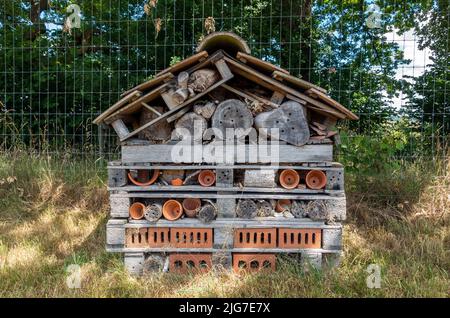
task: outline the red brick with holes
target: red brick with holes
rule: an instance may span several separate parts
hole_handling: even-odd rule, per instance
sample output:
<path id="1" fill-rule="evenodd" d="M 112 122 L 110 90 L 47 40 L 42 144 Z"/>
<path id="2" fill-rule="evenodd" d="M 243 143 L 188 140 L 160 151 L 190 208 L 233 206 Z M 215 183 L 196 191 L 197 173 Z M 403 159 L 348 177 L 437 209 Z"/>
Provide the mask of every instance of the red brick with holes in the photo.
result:
<path id="1" fill-rule="evenodd" d="M 276 254 L 261 254 L 237 253 L 233 253 L 233 270 L 236 272 L 243 271 L 256 272 L 260 270 L 269 270 L 274 271 L 276 268 Z"/>
<path id="2" fill-rule="evenodd" d="M 166 247 L 170 245 L 169 238 L 170 228 L 142 228 L 136 229 L 132 228 L 128 228 L 126 231 L 126 247 L 134 248 L 138 248 L 153 247 L 153 248 L 160 247 Z"/>
<path id="3" fill-rule="evenodd" d="M 298 248 L 321 248 L 321 229 L 298 229 L 278 228 L 278 247 L 286 249 L 293 248 L 293 249 Z"/>
<path id="4" fill-rule="evenodd" d="M 276 248 L 276 228 L 266 228 L 262 229 L 235 229 L 234 234 L 234 248 Z"/>
<path id="5" fill-rule="evenodd" d="M 170 232 L 171 234 L 171 242 L 172 246 L 182 248 L 212 248 L 213 244 L 213 229 L 188 228 L 171 228 Z"/>
<path id="6" fill-rule="evenodd" d="M 183 273 L 181 274 L 192 272 L 206 272 L 210 270 L 212 266 L 212 253 L 198 253 L 194 254 L 182 253 L 171 253 L 169 256 L 169 271 L 175 273 Z"/>
<path id="7" fill-rule="evenodd" d="M 189 248 L 212 248 L 213 244 L 213 229 L 189 228 L 139 228 L 141 229 L 128 228 L 126 231 L 126 247 L 135 248 L 143 248 L 147 247 L 152 248 L 170 247 Z"/>

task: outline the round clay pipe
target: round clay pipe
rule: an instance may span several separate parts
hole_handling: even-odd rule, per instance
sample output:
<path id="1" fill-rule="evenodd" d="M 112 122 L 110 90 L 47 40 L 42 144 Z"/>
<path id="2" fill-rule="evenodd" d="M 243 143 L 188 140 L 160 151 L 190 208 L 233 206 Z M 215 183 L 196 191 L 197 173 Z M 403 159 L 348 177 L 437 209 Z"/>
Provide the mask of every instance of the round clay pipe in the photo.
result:
<path id="1" fill-rule="evenodd" d="M 183 180 L 179 178 L 175 178 L 177 179 L 173 179 L 171 182 L 172 186 L 182 186 L 183 184 Z"/>
<path id="2" fill-rule="evenodd" d="M 201 207 L 201 200 L 197 198 L 187 198 L 183 200 L 182 205 L 184 210 L 187 217 L 191 218 L 195 218 L 197 215 L 197 214 Z"/>
<path id="3" fill-rule="evenodd" d="M 327 179 L 326 175 L 323 171 L 319 170 L 312 170 L 307 173 L 305 180 L 306 180 L 306 185 L 311 189 L 318 190 L 324 188 L 327 182 Z"/>
<path id="4" fill-rule="evenodd" d="M 161 172 L 157 169 L 153 170 L 153 174 L 149 181 L 140 182 L 139 180 L 134 179 L 130 171 L 128 174 L 128 177 L 133 184 L 139 186 L 147 186 L 151 185 L 156 182 L 159 176 L 159 172 Z M 142 180 L 143 179 L 148 179 L 149 177 L 149 170 L 138 170 L 138 179 Z"/>
<path id="5" fill-rule="evenodd" d="M 291 201 L 288 199 L 281 199 L 277 201 L 276 206 L 275 208 L 276 212 L 282 212 L 288 207 L 291 205 Z"/>
<path id="6" fill-rule="evenodd" d="M 129 214 L 132 219 L 138 220 L 143 218 L 144 216 L 145 205 L 144 204 L 139 202 L 136 202 L 132 204 L 129 209 Z"/>
<path id="7" fill-rule="evenodd" d="M 215 182 L 216 178 L 215 173 L 211 170 L 202 170 L 199 175 L 198 178 L 199 184 L 205 187 L 209 187 L 213 185 Z"/>
<path id="8" fill-rule="evenodd" d="M 163 212 L 162 210 L 163 215 L 167 220 L 172 221 L 179 219 L 182 216 L 183 212 L 183 208 L 181 203 L 176 200 L 169 200 L 164 203 L 163 208 Z"/>
<path id="9" fill-rule="evenodd" d="M 290 169 L 286 169 L 288 170 L 283 170 L 280 175 L 279 180 L 282 187 L 288 189 L 293 189 L 297 187 L 300 181 L 300 177 L 297 171 Z"/>

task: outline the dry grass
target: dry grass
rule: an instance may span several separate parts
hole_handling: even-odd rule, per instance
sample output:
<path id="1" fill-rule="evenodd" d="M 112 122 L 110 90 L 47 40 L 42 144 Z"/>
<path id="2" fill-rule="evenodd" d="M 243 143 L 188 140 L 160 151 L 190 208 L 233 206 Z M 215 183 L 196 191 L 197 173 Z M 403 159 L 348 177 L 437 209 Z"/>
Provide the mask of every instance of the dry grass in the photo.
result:
<path id="1" fill-rule="evenodd" d="M 450 179 L 447 166 L 433 167 L 409 164 L 404 169 L 374 176 L 347 175 L 350 220 L 345 225 L 345 251 L 341 266 L 337 269 L 321 273 L 314 271 L 305 272 L 295 265 L 285 260 L 276 273 L 238 276 L 228 272 L 218 274 L 210 273 L 198 276 L 152 275 L 138 279 L 132 278 L 125 272 L 119 255 L 106 253 L 104 249 L 106 220 L 108 207 L 104 168 L 101 164 L 45 159 L 18 153 L 0 156 L 0 297 L 174 297 L 320 297 L 423 297 L 427 296 L 448 297 L 450 293 L 449 265 L 450 228 L 449 211 Z M 371 263 L 380 264 L 382 272 L 381 289 L 369 289 L 366 285 L 366 267 Z M 80 289 L 69 289 L 66 284 L 66 267 L 70 264 L 79 264 L 82 270 L 82 285 Z"/>

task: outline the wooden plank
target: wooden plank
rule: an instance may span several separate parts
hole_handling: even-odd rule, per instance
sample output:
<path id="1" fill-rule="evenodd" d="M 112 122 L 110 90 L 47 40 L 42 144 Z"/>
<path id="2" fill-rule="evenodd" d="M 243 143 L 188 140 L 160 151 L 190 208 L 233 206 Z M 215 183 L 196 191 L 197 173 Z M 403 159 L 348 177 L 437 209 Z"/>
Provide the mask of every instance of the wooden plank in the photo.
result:
<path id="1" fill-rule="evenodd" d="M 138 91 L 133 91 L 120 100 L 115 104 L 109 108 L 95 119 L 93 123 L 98 125 L 102 123 L 103 120 L 122 107 L 135 99 L 139 98 L 142 96 L 142 92 Z"/>
<path id="2" fill-rule="evenodd" d="M 329 250 L 341 250 L 342 248 L 342 228 L 340 229 L 323 229 L 322 234 L 322 248 Z"/>
<path id="3" fill-rule="evenodd" d="M 131 276 L 140 276 L 142 275 L 144 271 L 144 267 L 145 257 L 144 253 L 137 253 L 133 251 L 129 252 L 125 252 L 124 259 L 124 266 Z"/>
<path id="4" fill-rule="evenodd" d="M 108 191 L 116 191 L 139 192 L 153 191 L 156 192 L 160 191 L 167 192 L 199 191 L 212 192 L 236 192 L 241 193 L 250 192 L 273 193 L 281 193 L 304 194 L 318 194 L 341 195 L 345 193 L 343 190 L 327 190 L 323 189 L 319 190 L 307 189 L 287 189 L 276 187 L 271 188 L 255 187 L 204 187 L 197 185 L 173 186 L 154 185 L 150 186 L 130 186 L 112 187 L 108 187 Z"/>
<path id="5" fill-rule="evenodd" d="M 118 197 L 110 196 L 109 200 L 110 202 L 110 214 L 112 218 L 128 218 L 129 216 L 130 199 L 125 197 Z"/>
<path id="6" fill-rule="evenodd" d="M 174 192 L 170 193 L 164 192 L 140 192 L 114 193 L 109 194 L 111 197 L 124 198 L 176 198 L 180 199 L 189 198 L 214 199 L 236 199 L 236 194 L 231 194 L 223 192 L 219 193 L 211 192 L 199 192 Z M 326 200 L 332 202 L 336 201 L 337 210 L 337 214 L 341 215 L 341 211 L 345 209 L 345 196 L 332 196 L 321 194 L 311 194 L 273 193 L 253 193 L 247 192 L 238 194 L 240 199 L 280 199 L 303 200 Z"/>
<path id="7" fill-rule="evenodd" d="M 157 110 L 146 103 L 144 102 L 141 103 L 141 104 L 150 111 L 159 116 L 163 115 L 159 112 Z"/>
<path id="8" fill-rule="evenodd" d="M 326 116 L 330 116 L 330 115 L 334 118 L 344 119 L 346 118 L 345 114 L 342 113 L 332 108 L 331 106 L 324 104 L 320 107 L 316 107 L 310 104 L 307 105 L 308 108 Z M 290 94 L 285 95 L 287 98 L 300 103 L 301 101 L 304 105 L 305 101 L 297 97 Z"/>
<path id="9" fill-rule="evenodd" d="M 124 107 L 118 110 L 109 116 L 105 119 L 105 123 L 109 124 L 113 121 L 121 116 L 127 115 L 137 111 L 138 110 L 142 107 L 142 102 L 147 103 L 153 100 L 159 96 L 160 95 L 160 91 L 169 85 L 169 83 L 165 83 L 157 88 L 138 99 Z"/>
<path id="10" fill-rule="evenodd" d="M 186 101 L 179 105 L 175 108 L 165 113 L 161 116 L 144 125 L 130 133 L 126 136 L 125 137 L 120 139 L 122 141 L 128 139 L 137 134 L 143 130 L 151 126 L 164 119 L 173 115 L 186 106 L 190 104 L 204 96 L 213 90 L 229 80 L 231 78 L 223 78 L 223 79 L 219 81 L 204 91 L 198 94 Z"/>
<path id="11" fill-rule="evenodd" d="M 121 119 L 117 119 L 111 123 L 112 126 L 119 138 L 122 138 L 129 134 L 129 131 L 127 127 Z"/>
<path id="12" fill-rule="evenodd" d="M 158 220 L 156 223 L 151 223 L 144 219 L 140 220 L 131 220 L 123 226 L 126 228 L 155 227 L 167 227 L 206 228 L 271 228 L 275 227 L 290 228 L 310 228 L 333 229 L 342 229 L 342 225 L 337 223 L 333 224 L 327 224 L 322 221 L 316 221 L 306 218 L 294 219 L 290 218 L 268 217 L 257 217 L 253 219 L 225 218 L 220 218 L 220 217 L 210 223 L 205 224 L 198 219 L 185 218 L 174 221 L 170 221 L 163 219 Z"/>
<path id="13" fill-rule="evenodd" d="M 106 243 L 110 245 L 119 245 L 123 246 L 125 243 L 125 228 L 126 220 L 109 220 L 106 226 Z"/>
<path id="14" fill-rule="evenodd" d="M 169 73 L 175 74 L 188 68 L 194 64 L 208 57 L 208 55 L 207 51 L 202 51 L 198 53 L 189 57 L 166 69 L 156 74 L 156 77 L 160 77 L 164 74 Z"/>
<path id="15" fill-rule="evenodd" d="M 235 209 L 236 211 L 236 202 L 235 198 L 218 198 L 216 201 L 216 205 L 218 209 L 218 217 L 221 218 L 235 218 L 236 216 Z M 219 194 L 223 194 L 223 192 L 219 192 Z"/>
<path id="16" fill-rule="evenodd" d="M 121 96 L 124 96 L 136 91 L 140 91 L 142 92 L 157 86 L 165 82 L 172 80 L 175 76 L 171 73 L 167 73 L 162 76 L 156 77 L 153 78 L 121 94 Z"/>
<path id="17" fill-rule="evenodd" d="M 333 99 L 321 91 L 320 91 L 315 88 L 310 88 L 306 93 L 310 96 L 314 98 L 318 98 L 337 109 L 348 116 L 350 119 L 357 120 L 359 119 L 357 115 L 356 115 L 338 102 Z"/>
<path id="18" fill-rule="evenodd" d="M 226 62 L 228 63 L 231 70 L 237 74 L 255 82 L 262 86 L 267 88 L 273 91 L 280 91 L 286 93 L 287 98 L 289 94 L 296 97 L 295 101 L 299 102 L 303 104 L 307 101 L 306 107 L 310 107 L 311 105 L 317 108 L 326 110 L 333 109 L 332 107 L 310 97 L 263 74 L 256 71 L 241 63 L 227 57 L 225 57 Z"/>
<path id="19" fill-rule="evenodd" d="M 228 66 L 224 60 L 222 59 L 221 59 L 216 62 L 215 63 L 216 67 L 220 74 L 222 78 L 232 78 L 233 76 Z"/>
<path id="20" fill-rule="evenodd" d="M 106 167 L 111 170 L 118 169 L 133 169 L 138 170 L 144 169 L 177 170 L 190 170 L 213 169 L 262 169 L 266 170 L 269 169 L 278 170 L 283 169 L 306 170 L 315 170 L 338 171 L 343 171 L 343 165 L 335 162 L 331 163 L 326 162 L 320 162 L 318 163 L 313 163 L 309 166 L 287 165 L 219 165 L 149 165 L 151 164 L 145 165 L 134 164 L 130 165 L 114 165 L 114 163 L 111 163 Z"/>
<path id="21" fill-rule="evenodd" d="M 259 102 L 269 106 L 273 108 L 278 108 L 280 104 L 277 104 L 272 101 L 270 101 L 266 99 L 253 94 L 250 94 L 241 90 L 232 87 L 226 84 L 222 84 L 222 87 L 242 97 L 250 100 L 255 102 Z"/>
<path id="22" fill-rule="evenodd" d="M 232 188 L 234 183 L 234 170 L 231 168 L 222 168 L 220 169 L 216 169 L 216 186 L 219 187 L 228 188 Z"/>
<path id="23" fill-rule="evenodd" d="M 107 252 L 118 253 L 168 253 L 172 252 L 189 253 L 215 253 L 219 252 L 242 253 L 289 253 L 304 254 L 308 256 L 312 254 L 340 254 L 342 250 L 309 249 L 293 249 L 271 248 L 224 248 L 220 247 L 212 248 L 177 248 L 173 247 L 151 248 L 141 247 L 143 248 L 119 248 L 109 246 L 105 247 Z M 132 266 L 136 266 L 134 262 Z"/>
<path id="24" fill-rule="evenodd" d="M 108 169 L 108 186 L 111 187 L 119 187 L 126 186 L 128 182 L 127 171 L 126 169 Z"/>
<path id="25" fill-rule="evenodd" d="M 326 90 L 320 87 L 309 82 L 294 76 L 276 70 L 276 71 L 273 72 L 272 77 L 278 80 L 285 81 L 297 87 L 307 90 L 311 88 L 314 88 L 326 94 Z"/>
<path id="26" fill-rule="evenodd" d="M 213 64 L 224 57 L 224 52 L 220 51 L 217 51 L 212 55 L 205 59 L 199 63 L 195 65 L 194 65 L 185 71 L 189 74 L 191 74 L 198 70 L 209 66 Z"/>
<path id="27" fill-rule="evenodd" d="M 173 96 L 174 90 L 172 89 L 164 91 L 161 92 L 161 96 L 169 110 L 171 110 L 175 108 L 179 105 L 173 98 Z"/>
<path id="28" fill-rule="evenodd" d="M 276 91 L 274 91 L 270 101 L 276 104 L 281 105 L 283 101 L 286 96 L 286 95 L 280 92 Z"/>
<path id="29" fill-rule="evenodd" d="M 234 236 L 234 229 L 232 228 L 215 228 L 214 231 L 214 248 L 221 249 L 229 249 L 233 248 Z"/>
<path id="30" fill-rule="evenodd" d="M 269 72 L 278 71 L 286 74 L 290 74 L 287 70 L 260 59 L 248 54 L 242 52 L 238 52 L 236 58 L 237 56 L 237 59 L 244 63 L 249 64 L 256 67 Z"/>
<path id="31" fill-rule="evenodd" d="M 170 123 L 175 121 L 180 118 L 191 110 L 192 106 L 188 106 L 186 107 L 170 117 L 167 118 L 167 122 Z"/>
<path id="32" fill-rule="evenodd" d="M 333 145 L 329 144 L 321 144 L 317 145 L 306 145 L 299 147 L 288 145 L 279 145 L 277 162 L 284 163 L 311 162 L 331 162 L 333 159 Z M 121 147 L 122 153 L 122 163 L 141 163 L 145 162 L 154 163 L 173 163 L 174 159 L 172 154 L 175 153 L 174 147 L 181 147 L 176 145 L 166 145 L 130 146 L 125 145 Z M 234 148 L 234 162 L 239 163 L 271 163 L 270 156 L 264 156 L 258 148 L 258 145 L 239 145 Z M 217 158 L 203 153 L 197 153 L 206 149 L 200 145 L 195 147 L 187 147 L 185 151 L 190 151 L 186 158 L 176 159 L 186 163 L 201 162 L 208 163 L 212 163 L 211 159 L 215 159 L 217 163 L 223 164 L 223 157 L 219 155 Z M 241 152 L 238 157 L 238 151 Z"/>

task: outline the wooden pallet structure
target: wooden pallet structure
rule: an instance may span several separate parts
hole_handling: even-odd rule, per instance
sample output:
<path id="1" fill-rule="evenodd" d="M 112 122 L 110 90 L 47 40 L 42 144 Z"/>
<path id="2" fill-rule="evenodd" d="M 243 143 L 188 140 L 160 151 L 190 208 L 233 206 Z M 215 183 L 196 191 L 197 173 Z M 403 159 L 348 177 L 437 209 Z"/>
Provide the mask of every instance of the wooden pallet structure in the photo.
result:
<path id="1" fill-rule="evenodd" d="M 198 53 L 157 74 L 154 78 L 125 92 L 122 99 L 99 116 L 93 123 L 112 126 L 118 136 L 121 148 L 121 159 L 108 164 L 110 203 L 110 219 L 107 224 L 107 251 L 123 253 L 126 269 L 136 275 L 156 271 L 183 273 L 216 269 L 229 269 L 249 271 L 274 270 L 282 257 L 290 257 L 318 268 L 324 264 L 337 265 L 342 251 L 342 222 L 346 217 L 346 201 L 344 187 L 344 167 L 333 161 L 333 144 L 339 140 L 335 125 L 339 119 L 357 119 L 356 115 L 329 97 L 323 88 L 291 75 L 288 71 L 252 56 L 248 44 L 234 33 L 216 32 L 207 36 L 198 46 Z M 229 129 L 234 129 L 230 140 Z"/>

